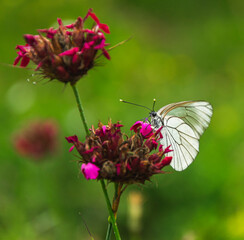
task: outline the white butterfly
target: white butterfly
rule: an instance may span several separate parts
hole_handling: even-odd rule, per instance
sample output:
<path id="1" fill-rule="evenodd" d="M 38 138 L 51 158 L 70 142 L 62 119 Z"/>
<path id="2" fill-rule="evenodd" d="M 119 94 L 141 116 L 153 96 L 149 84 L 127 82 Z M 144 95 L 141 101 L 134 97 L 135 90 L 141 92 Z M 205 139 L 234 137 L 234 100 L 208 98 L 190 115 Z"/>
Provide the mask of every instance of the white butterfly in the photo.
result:
<path id="1" fill-rule="evenodd" d="M 171 148 L 173 151 L 166 154 L 168 156 L 172 156 L 171 166 L 177 171 L 181 171 L 187 168 L 193 161 L 196 157 L 199 151 L 199 141 L 200 137 L 209 125 L 210 121 L 213 111 L 211 104 L 207 102 L 203 101 L 182 101 L 184 102 L 173 103 L 165 106 L 158 110 L 157 112 L 153 111 L 150 114 L 152 127 L 156 130 L 163 126 L 161 132 L 163 137 L 159 142 L 165 147 L 171 145 Z"/>

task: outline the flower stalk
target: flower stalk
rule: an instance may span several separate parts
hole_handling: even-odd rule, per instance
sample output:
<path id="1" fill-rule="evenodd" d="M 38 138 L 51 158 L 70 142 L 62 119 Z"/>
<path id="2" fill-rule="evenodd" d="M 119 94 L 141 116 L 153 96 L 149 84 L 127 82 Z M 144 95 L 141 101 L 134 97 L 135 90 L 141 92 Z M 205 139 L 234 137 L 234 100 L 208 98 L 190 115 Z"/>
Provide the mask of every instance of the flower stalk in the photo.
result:
<path id="1" fill-rule="evenodd" d="M 86 135 L 90 135 L 86 119 L 84 113 L 80 98 L 79 93 L 76 87 L 76 85 L 71 85 L 72 88 L 76 99 L 77 105 L 78 108 L 80 113 L 81 119 L 83 123 L 83 125 L 85 129 Z"/>
<path id="2" fill-rule="evenodd" d="M 119 205 L 120 197 L 122 193 L 121 188 L 122 190 L 122 184 L 118 183 L 114 183 L 114 193 L 112 209 L 116 220 L 117 216 L 117 213 Z M 110 238 L 111 233 L 112 229 L 112 223 L 110 222 L 108 226 L 107 234 L 106 236 L 106 240 L 109 240 Z"/>
<path id="3" fill-rule="evenodd" d="M 109 223 L 113 225 L 112 226 L 114 231 L 114 233 L 116 240 L 121 240 L 121 239 L 117 225 L 114 214 L 108 195 L 105 184 L 103 179 L 101 180 L 100 180 L 104 194 L 106 200 L 107 206 L 109 213 L 110 217 L 109 215 Z M 107 240 L 107 236 L 109 240 L 110 236 L 109 232 L 111 228 L 108 225 L 108 231 L 106 237 Z"/>
<path id="4" fill-rule="evenodd" d="M 123 191 L 122 192 L 123 183 L 115 183 L 115 192 L 113 202 L 112 208 L 115 218 L 117 217 L 117 213 L 119 205 L 121 195 Z"/>
<path id="5" fill-rule="evenodd" d="M 111 233 L 112 229 L 112 225 L 111 222 L 109 222 L 107 231 L 105 240 L 110 240 Z"/>

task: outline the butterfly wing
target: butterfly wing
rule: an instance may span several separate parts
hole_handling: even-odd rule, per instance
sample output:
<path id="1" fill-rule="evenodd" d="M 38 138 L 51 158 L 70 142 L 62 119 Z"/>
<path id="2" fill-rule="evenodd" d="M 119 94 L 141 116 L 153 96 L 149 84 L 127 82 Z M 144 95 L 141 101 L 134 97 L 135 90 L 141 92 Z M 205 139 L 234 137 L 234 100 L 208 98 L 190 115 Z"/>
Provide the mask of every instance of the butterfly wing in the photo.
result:
<path id="1" fill-rule="evenodd" d="M 171 165 L 176 171 L 181 171 L 187 168 L 193 161 L 197 155 L 199 151 L 199 141 L 200 137 L 208 126 L 210 122 L 212 114 L 212 107 L 209 102 L 199 101 L 183 101 L 185 102 L 174 103 L 167 105 L 159 110 L 157 113 L 161 118 L 164 126 L 161 131 L 163 137 L 160 141 L 164 147 L 171 145 L 172 152 L 166 154 L 173 157 Z"/>

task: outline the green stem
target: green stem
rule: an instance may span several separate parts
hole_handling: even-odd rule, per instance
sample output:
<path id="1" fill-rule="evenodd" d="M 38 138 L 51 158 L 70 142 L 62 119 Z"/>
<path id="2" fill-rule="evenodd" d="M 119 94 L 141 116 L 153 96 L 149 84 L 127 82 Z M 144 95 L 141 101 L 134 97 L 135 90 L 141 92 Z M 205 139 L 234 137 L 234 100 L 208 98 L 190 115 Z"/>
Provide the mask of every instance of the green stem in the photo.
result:
<path id="1" fill-rule="evenodd" d="M 106 240 L 110 238 L 111 226 L 112 225 L 114 232 L 116 240 L 121 240 L 119 232 L 116 221 L 114 215 L 111 205 L 108 195 L 107 190 L 105 186 L 104 180 L 100 180 L 102 188 L 105 198 L 110 217 L 108 228 L 108 231 L 106 236 Z M 86 134 L 89 135 L 90 135 L 89 129 L 87 124 L 83 109 L 80 98 L 79 93 L 75 85 L 71 85 L 75 96 L 78 108 L 80 113 L 81 119 L 83 123 L 85 130 Z"/>
<path id="2" fill-rule="evenodd" d="M 116 240 L 121 240 L 119 232 L 116 221 L 114 215 L 110 202 L 107 191 L 105 185 L 104 180 L 99 181 L 101 182 L 102 187 L 106 201 L 108 210 L 109 212 L 110 217 L 109 221 L 111 222 L 114 232 L 114 233 Z M 109 227 L 108 228 L 109 230 Z"/>
<path id="3" fill-rule="evenodd" d="M 112 229 L 112 225 L 110 221 L 108 224 L 108 227 L 105 240 L 110 240 L 111 233 Z"/>
<path id="4" fill-rule="evenodd" d="M 83 107 L 82 107 L 80 98 L 79 93 L 76 87 L 76 85 L 71 85 L 75 96 L 78 108 L 80 113 L 81 119 L 83 123 L 85 130 L 86 134 L 89 135 L 90 135 L 89 129 L 87 124 L 83 109 Z"/>
<path id="5" fill-rule="evenodd" d="M 110 240 L 111 233 L 112 229 L 112 224 L 113 223 L 109 222 L 107 231 L 106 238 L 105 240 Z M 118 183 L 114 183 L 114 192 L 115 190 L 114 195 L 114 199 L 118 198 L 117 197 L 118 187 Z"/>

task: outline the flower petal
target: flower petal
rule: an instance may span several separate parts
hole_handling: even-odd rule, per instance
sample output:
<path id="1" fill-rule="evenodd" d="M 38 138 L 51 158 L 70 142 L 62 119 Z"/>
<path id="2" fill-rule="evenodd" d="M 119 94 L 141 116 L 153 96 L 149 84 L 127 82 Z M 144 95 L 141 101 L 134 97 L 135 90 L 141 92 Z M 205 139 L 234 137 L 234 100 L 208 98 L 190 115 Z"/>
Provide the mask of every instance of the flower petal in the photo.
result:
<path id="1" fill-rule="evenodd" d="M 143 123 L 140 132 L 144 138 L 148 138 L 152 136 L 153 134 L 153 130 L 150 124 L 148 123 Z"/>
<path id="2" fill-rule="evenodd" d="M 76 54 L 79 50 L 79 48 L 77 47 L 73 47 L 75 48 L 72 48 L 59 54 L 59 56 L 72 56 Z"/>
<path id="3" fill-rule="evenodd" d="M 74 136 L 66 137 L 65 137 L 68 142 L 71 143 L 77 143 L 78 142 L 78 138 L 75 134 Z"/>
<path id="4" fill-rule="evenodd" d="M 21 55 L 18 55 L 15 59 L 13 64 L 14 66 L 18 64 L 18 63 L 22 57 Z"/>
<path id="5" fill-rule="evenodd" d="M 110 31 L 108 25 L 100 23 L 98 24 L 99 28 L 100 29 L 105 32 L 105 33 L 110 34 Z"/>
<path id="6" fill-rule="evenodd" d="M 174 151 L 170 149 L 171 145 L 169 145 L 169 146 L 165 148 L 164 153 L 165 154 L 169 152 Z"/>
<path id="7" fill-rule="evenodd" d="M 88 16 L 90 16 L 98 25 L 100 22 L 98 18 L 95 13 L 94 13 L 90 11 L 88 12 Z"/>
<path id="8" fill-rule="evenodd" d="M 107 133 L 106 132 L 106 127 L 107 129 L 106 125 L 103 125 L 102 128 L 103 134 Z"/>
<path id="9" fill-rule="evenodd" d="M 26 43 L 30 45 L 31 46 L 33 46 L 36 42 L 36 36 L 29 34 L 25 34 L 24 36 Z"/>
<path id="10" fill-rule="evenodd" d="M 159 152 L 162 152 L 163 150 L 163 145 L 161 143 L 159 147 Z"/>
<path id="11" fill-rule="evenodd" d="M 89 154 L 93 152 L 94 150 L 100 148 L 97 146 L 93 147 L 92 148 L 88 150 L 83 152 L 82 154 Z"/>
<path id="12" fill-rule="evenodd" d="M 111 58 L 108 52 L 104 47 L 102 50 L 104 56 L 109 60 L 111 59 Z"/>
<path id="13" fill-rule="evenodd" d="M 92 179 L 97 179 L 97 178 L 99 174 L 100 168 L 95 165 L 91 163 L 83 163 L 81 167 L 81 170 L 83 174 L 87 180 Z"/>
<path id="14" fill-rule="evenodd" d="M 28 57 L 24 56 L 23 57 L 20 64 L 21 67 L 25 67 L 29 64 L 30 60 Z"/>
<path id="15" fill-rule="evenodd" d="M 74 145 L 69 149 L 69 153 L 70 152 L 74 149 L 75 145 Z"/>
<path id="16" fill-rule="evenodd" d="M 169 156 L 165 157 L 162 161 L 162 165 L 163 167 L 169 165 L 170 164 L 172 160 L 172 156 Z"/>
<path id="17" fill-rule="evenodd" d="M 93 48 L 96 49 L 102 49 L 106 46 L 105 43 L 105 39 L 102 39 L 100 44 L 97 45 Z"/>
<path id="18" fill-rule="evenodd" d="M 131 126 L 130 130 L 134 130 L 134 132 L 137 132 L 138 127 L 142 126 L 143 122 L 142 121 L 138 121 L 136 122 Z"/>
<path id="19" fill-rule="evenodd" d="M 39 29 L 38 32 L 45 33 L 46 33 L 46 37 L 52 39 L 57 32 L 58 32 L 58 30 L 53 28 L 52 26 L 51 28 L 47 29 Z"/>

